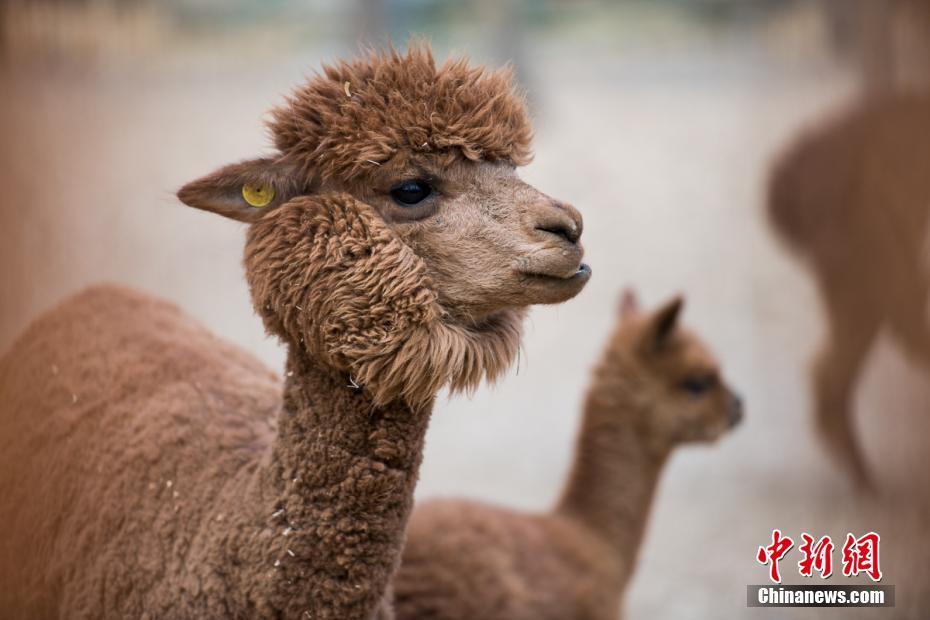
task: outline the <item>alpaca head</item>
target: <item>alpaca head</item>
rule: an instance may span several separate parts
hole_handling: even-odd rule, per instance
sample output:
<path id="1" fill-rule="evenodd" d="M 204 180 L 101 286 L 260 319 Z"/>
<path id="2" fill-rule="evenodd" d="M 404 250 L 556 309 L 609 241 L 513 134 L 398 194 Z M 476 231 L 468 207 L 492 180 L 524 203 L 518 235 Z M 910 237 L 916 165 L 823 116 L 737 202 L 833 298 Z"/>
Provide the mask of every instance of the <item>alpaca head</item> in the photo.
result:
<path id="1" fill-rule="evenodd" d="M 684 442 L 715 440 L 742 419 L 742 401 L 725 383 L 715 357 L 694 334 L 678 325 L 684 299 L 677 297 L 653 312 L 642 312 L 633 292 L 625 291 L 620 306 L 618 323 L 597 373 L 593 394 L 600 402 L 609 407 L 611 403 L 623 403 L 626 417 L 621 422 L 634 425 L 650 445 L 664 451 Z"/>
<path id="2" fill-rule="evenodd" d="M 508 72 L 491 73 L 458 60 L 437 67 L 427 46 L 415 45 L 406 54 L 390 51 L 327 67 L 297 90 L 273 113 L 270 127 L 277 151 L 271 156 L 231 165 L 183 187 L 178 194 L 183 203 L 250 223 L 245 263 L 254 301 L 269 330 L 289 340 L 307 341 L 312 351 L 343 367 L 351 356 L 371 358 L 396 338 L 411 337 L 406 327 L 439 319 L 445 325 L 468 329 L 468 339 L 489 335 L 516 339 L 523 308 L 531 304 L 562 302 L 580 292 L 591 273 L 581 261 L 581 216 L 574 208 L 545 195 L 517 178 L 516 167 L 529 161 L 531 131 L 522 98 L 514 90 Z M 464 357 L 460 361 L 473 369 L 462 386 L 473 385 L 479 367 L 492 376 L 506 363 Z M 508 359 L 516 353 L 516 343 L 490 347 Z"/>

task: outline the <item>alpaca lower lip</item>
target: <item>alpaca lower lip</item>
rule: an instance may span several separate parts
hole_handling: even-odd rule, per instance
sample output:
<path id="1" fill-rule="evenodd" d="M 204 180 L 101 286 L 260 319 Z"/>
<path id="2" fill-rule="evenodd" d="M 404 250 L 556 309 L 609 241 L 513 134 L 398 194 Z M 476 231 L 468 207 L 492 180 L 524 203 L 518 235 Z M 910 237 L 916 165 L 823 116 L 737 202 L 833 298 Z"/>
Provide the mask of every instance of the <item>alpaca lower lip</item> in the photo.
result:
<path id="1" fill-rule="evenodd" d="M 525 293 L 524 302 L 528 304 L 547 304 L 560 303 L 570 299 L 579 293 L 586 287 L 591 275 L 591 269 L 585 264 L 581 264 L 569 275 L 552 275 L 548 274 L 524 272 L 522 276 Z"/>
<path id="2" fill-rule="evenodd" d="M 581 263 L 574 272 L 567 276 L 544 273 L 532 272 L 524 272 L 524 275 L 528 277 L 554 281 L 570 281 L 574 282 L 581 281 L 586 281 L 590 278 L 592 271 L 590 267 L 585 263 Z"/>

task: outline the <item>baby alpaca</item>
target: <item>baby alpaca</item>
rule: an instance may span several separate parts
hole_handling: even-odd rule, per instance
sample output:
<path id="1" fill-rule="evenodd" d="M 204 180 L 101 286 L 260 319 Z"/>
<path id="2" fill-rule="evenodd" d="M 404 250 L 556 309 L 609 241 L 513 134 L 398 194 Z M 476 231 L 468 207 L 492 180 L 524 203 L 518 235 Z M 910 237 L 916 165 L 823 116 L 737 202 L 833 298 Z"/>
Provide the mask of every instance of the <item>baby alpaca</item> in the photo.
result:
<path id="1" fill-rule="evenodd" d="M 776 233 L 803 258 L 817 280 L 826 312 L 828 335 L 814 367 L 814 414 L 819 432 L 832 454 L 862 488 L 870 487 L 869 471 L 854 432 L 852 413 L 856 384 L 870 350 L 882 329 L 891 335 L 913 361 L 930 368 L 930 323 L 927 315 L 930 292 L 927 246 L 930 229 L 930 96 L 895 96 L 859 105 L 801 137 L 779 159 L 769 181 L 768 214 Z"/>
<path id="2" fill-rule="evenodd" d="M 463 60 L 436 67 L 428 48 L 340 62 L 298 89 L 270 124 L 278 151 L 271 157 L 235 164 L 184 187 L 178 197 L 189 205 L 248 222 L 244 267 L 256 312 L 288 349 L 284 385 L 250 356 L 220 341 L 169 304 L 113 286 L 96 288 L 70 299 L 34 323 L 0 362 L 0 609 L 4 618 L 302 618 L 350 620 L 391 619 L 389 585 L 400 555 L 434 394 L 445 384 L 462 390 L 499 375 L 516 356 L 525 306 L 566 300 L 580 291 L 591 273 L 581 262 L 579 213 L 520 181 L 514 167 L 528 159 L 530 130 L 522 102 L 505 75 L 471 68 Z"/>
<path id="3" fill-rule="evenodd" d="M 721 379 L 716 361 L 694 335 L 676 325 L 683 302 L 678 298 L 652 314 L 641 314 L 631 293 L 624 296 L 620 318 L 589 388 L 574 464 L 561 500 L 549 514 L 525 514 L 467 501 L 434 501 L 416 509 L 411 519 L 401 567 L 395 579 L 395 609 L 398 620 L 603 620 L 619 618 L 623 593 L 634 567 L 659 475 L 673 448 L 681 443 L 716 439 L 741 418 L 741 404 Z"/>

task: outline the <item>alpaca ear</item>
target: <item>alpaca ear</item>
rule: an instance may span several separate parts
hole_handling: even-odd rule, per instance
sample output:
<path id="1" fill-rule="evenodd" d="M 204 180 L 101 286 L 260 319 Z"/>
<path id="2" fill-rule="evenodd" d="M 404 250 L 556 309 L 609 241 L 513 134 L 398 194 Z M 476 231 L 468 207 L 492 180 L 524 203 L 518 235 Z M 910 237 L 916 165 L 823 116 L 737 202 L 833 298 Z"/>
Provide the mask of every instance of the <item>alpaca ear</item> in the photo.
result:
<path id="1" fill-rule="evenodd" d="M 649 322 L 649 326 L 647 332 L 647 344 L 653 350 L 658 350 L 666 343 L 677 327 L 679 317 L 684 304 L 684 299 L 680 296 L 676 296 L 654 313 Z"/>
<path id="2" fill-rule="evenodd" d="M 217 213 L 226 217 L 249 223 L 256 221 L 269 211 L 298 195 L 309 193 L 308 183 L 302 179 L 293 165 L 269 158 L 260 158 L 228 165 L 210 174 L 185 185 L 176 193 L 179 200 L 188 206 Z"/>
<path id="3" fill-rule="evenodd" d="M 635 290 L 628 287 L 622 291 L 618 304 L 618 310 L 620 317 L 624 320 L 629 320 L 640 315 L 641 311 L 637 294 Z"/>

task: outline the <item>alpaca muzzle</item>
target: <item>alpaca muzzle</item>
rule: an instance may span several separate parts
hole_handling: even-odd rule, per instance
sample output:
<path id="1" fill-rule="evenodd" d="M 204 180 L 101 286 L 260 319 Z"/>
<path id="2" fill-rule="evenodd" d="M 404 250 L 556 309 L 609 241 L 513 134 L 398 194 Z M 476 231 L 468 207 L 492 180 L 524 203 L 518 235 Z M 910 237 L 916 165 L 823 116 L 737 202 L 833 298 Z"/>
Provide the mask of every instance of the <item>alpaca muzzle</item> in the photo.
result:
<path id="1" fill-rule="evenodd" d="M 523 261 L 520 271 L 527 276 L 553 280 L 573 281 L 576 285 L 585 283 L 592 273 L 590 267 L 582 262 L 584 251 L 580 241 L 583 229 L 583 221 L 581 215 L 573 206 L 546 198 L 531 207 L 528 224 L 531 249 Z"/>
<path id="2" fill-rule="evenodd" d="M 734 428 L 741 422 L 744 416 L 743 407 L 743 399 L 737 394 L 731 391 L 728 412 L 728 422 L 729 428 Z"/>

